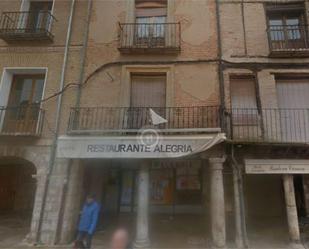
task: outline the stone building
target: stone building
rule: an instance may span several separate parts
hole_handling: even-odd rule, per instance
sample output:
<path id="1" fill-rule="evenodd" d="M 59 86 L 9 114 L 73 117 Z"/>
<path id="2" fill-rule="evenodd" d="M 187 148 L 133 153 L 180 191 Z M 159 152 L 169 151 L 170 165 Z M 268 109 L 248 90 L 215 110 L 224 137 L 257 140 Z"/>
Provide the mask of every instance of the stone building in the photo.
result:
<path id="1" fill-rule="evenodd" d="M 158 247 L 213 246 L 219 248 L 235 244 L 239 247 L 267 241 L 267 229 L 284 228 L 277 241 L 287 244 L 289 236 L 292 242 L 300 242 L 298 214 L 306 216 L 306 172 L 308 152 L 306 145 L 308 141 L 307 60 L 306 3 L 299 1 L 254 1 L 246 3 L 241 1 L 149 0 L 12 0 L 0 2 L 1 15 L 0 24 L 1 52 L 0 115 L 1 136 L 0 141 L 0 218 L 9 228 L 22 219 L 24 226 L 24 236 L 29 243 L 57 244 L 70 243 L 74 238 L 80 210 L 87 193 L 94 193 L 103 207 L 95 239 L 107 243 L 109 233 L 117 226 L 125 226 L 130 230 L 133 244 L 135 248 Z"/>
<path id="2" fill-rule="evenodd" d="M 276 245 L 281 248 L 290 241 L 299 243 L 301 230 L 308 214 L 308 130 L 309 126 L 308 111 L 309 102 L 308 65 L 308 1 L 227 1 L 221 0 L 219 6 L 220 30 L 222 63 L 220 71 L 224 90 L 225 120 L 224 124 L 228 139 L 227 143 L 232 156 L 233 164 L 242 172 L 244 212 L 243 216 L 246 226 L 247 239 L 251 245 L 266 245 L 280 237 L 287 238 Z M 256 239 L 263 240 L 262 244 L 254 244 Z"/>

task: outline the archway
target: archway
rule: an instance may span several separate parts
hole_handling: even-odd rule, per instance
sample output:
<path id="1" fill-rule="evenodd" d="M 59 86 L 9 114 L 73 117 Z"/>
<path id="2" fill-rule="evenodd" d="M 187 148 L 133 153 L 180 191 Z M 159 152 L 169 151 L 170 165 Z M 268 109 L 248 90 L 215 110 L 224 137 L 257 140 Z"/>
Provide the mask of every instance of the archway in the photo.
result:
<path id="1" fill-rule="evenodd" d="M 33 177 L 36 173 L 36 168 L 32 163 L 24 159 L 13 157 L 2 157 L 0 161 L 0 242 L 0 246 L 12 246 L 21 242 L 29 232 L 31 222 L 36 186 L 36 181 Z"/>

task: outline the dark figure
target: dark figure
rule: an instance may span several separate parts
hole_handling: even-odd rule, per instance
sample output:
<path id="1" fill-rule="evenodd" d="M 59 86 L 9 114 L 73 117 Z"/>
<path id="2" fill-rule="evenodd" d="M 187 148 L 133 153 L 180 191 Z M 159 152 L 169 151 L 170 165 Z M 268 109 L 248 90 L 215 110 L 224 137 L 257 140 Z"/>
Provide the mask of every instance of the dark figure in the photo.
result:
<path id="1" fill-rule="evenodd" d="M 83 207 L 78 227 L 78 233 L 76 245 L 78 245 L 83 248 L 90 249 L 91 247 L 91 243 L 93 235 L 95 231 L 99 215 L 100 207 L 100 206 L 95 200 L 95 199 L 94 195 L 88 195 L 86 201 L 86 202 Z M 85 245 L 84 243 L 85 240 Z"/>

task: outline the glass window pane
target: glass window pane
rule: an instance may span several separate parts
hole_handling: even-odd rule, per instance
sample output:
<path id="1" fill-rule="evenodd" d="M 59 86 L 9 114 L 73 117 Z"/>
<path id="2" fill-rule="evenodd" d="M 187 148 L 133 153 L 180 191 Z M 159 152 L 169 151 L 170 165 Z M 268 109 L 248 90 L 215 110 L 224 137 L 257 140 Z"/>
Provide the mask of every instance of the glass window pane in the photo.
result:
<path id="1" fill-rule="evenodd" d="M 44 79 L 37 79 L 35 83 L 35 87 L 33 96 L 32 103 L 37 103 L 41 101 L 42 97 L 44 83 Z"/>
<path id="2" fill-rule="evenodd" d="M 281 19 L 270 19 L 269 21 L 269 25 L 272 26 L 279 26 L 283 25 L 283 20 Z"/>
<path id="3" fill-rule="evenodd" d="M 150 23 L 150 19 L 152 18 L 148 17 L 139 17 L 135 19 L 137 20 L 136 21 L 138 25 L 137 30 L 137 35 L 139 38 L 148 37 L 149 35 L 149 26 L 148 24 Z"/>
<path id="4" fill-rule="evenodd" d="M 25 105 L 30 103 L 28 102 L 31 102 L 30 99 L 32 88 L 32 79 L 24 79 L 23 82 L 21 91 L 20 95 L 19 104 Z"/>

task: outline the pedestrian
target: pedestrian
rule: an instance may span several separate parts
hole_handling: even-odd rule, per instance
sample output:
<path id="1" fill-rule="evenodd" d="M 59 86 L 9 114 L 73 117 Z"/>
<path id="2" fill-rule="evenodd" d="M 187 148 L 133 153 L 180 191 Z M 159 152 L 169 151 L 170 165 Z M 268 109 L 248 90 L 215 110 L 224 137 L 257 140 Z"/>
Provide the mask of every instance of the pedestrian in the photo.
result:
<path id="1" fill-rule="evenodd" d="M 93 194 L 91 194 L 87 196 L 86 201 L 83 207 L 78 227 L 78 233 L 76 243 L 76 245 L 83 248 L 90 249 L 91 247 L 91 243 L 94 232 L 95 232 L 98 219 L 100 210 L 100 205 L 96 202 L 95 197 Z"/>
<path id="2" fill-rule="evenodd" d="M 110 248 L 113 249 L 129 249 L 129 238 L 127 230 L 123 228 L 118 228 L 114 233 L 112 237 Z"/>

